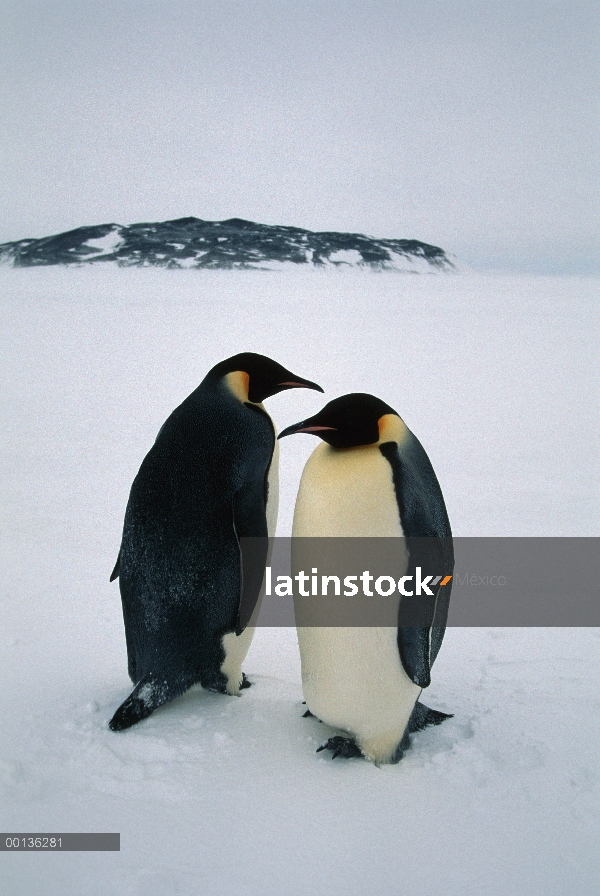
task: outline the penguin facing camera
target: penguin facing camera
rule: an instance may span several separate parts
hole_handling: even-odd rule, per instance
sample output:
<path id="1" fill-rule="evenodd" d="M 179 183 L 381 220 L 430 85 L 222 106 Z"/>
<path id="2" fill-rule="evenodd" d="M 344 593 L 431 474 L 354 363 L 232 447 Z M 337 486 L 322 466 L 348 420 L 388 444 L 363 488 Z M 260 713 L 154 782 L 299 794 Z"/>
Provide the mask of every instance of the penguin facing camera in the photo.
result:
<path id="1" fill-rule="evenodd" d="M 354 393 L 333 400 L 314 416 L 281 431 L 279 438 L 298 433 L 314 434 L 322 440 L 305 465 L 296 499 L 292 537 L 366 537 L 398 538 L 399 552 L 404 552 L 407 575 L 414 575 L 416 567 L 430 568 L 432 557 L 446 578 L 452 575 L 454 560 L 450 525 L 440 486 L 425 450 L 394 409 L 373 395 Z M 437 725 L 450 716 L 426 707 L 417 699 L 430 682 L 430 671 L 444 636 L 451 582 L 443 587 L 437 581 L 428 626 L 366 627 L 298 627 L 304 697 L 310 714 L 347 734 L 334 736 L 319 748 L 333 751 L 333 756 L 363 756 L 378 764 L 399 762 L 410 743 L 409 735 L 430 725 Z"/>
<path id="2" fill-rule="evenodd" d="M 108 726 L 115 732 L 128 728 L 196 683 L 214 691 L 235 695 L 250 684 L 240 670 L 255 630 L 248 624 L 258 599 L 265 565 L 244 563 L 239 540 L 244 537 L 263 538 L 266 557 L 268 535 L 274 535 L 278 508 L 278 456 L 275 427 L 262 402 L 267 398 L 285 390 L 299 387 L 323 391 L 319 385 L 297 376 L 269 358 L 255 353 L 242 353 L 216 364 L 198 387 L 168 416 L 134 480 L 127 505 L 120 551 L 110 581 L 119 578 L 128 655 L 128 670 L 135 689 L 116 711 Z"/>

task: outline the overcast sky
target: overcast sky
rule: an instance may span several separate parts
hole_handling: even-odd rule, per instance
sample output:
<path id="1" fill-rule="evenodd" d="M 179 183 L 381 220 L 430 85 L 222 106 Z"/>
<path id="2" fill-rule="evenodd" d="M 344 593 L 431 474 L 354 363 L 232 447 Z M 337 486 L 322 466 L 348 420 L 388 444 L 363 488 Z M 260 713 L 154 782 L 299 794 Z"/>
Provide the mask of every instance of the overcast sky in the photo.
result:
<path id="1" fill-rule="evenodd" d="M 439 245 L 466 264 L 553 273 L 600 272 L 599 183 L 600 4 L 595 0 L 436 2 L 432 0 L 182 0 L 65 0 L 2 0 L 2 213 L 0 241 L 48 235 L 85 224 L 162 220 L 191 215 L 212 221 L 232 217 L 325 230 L 357 231 L 380 237 L 415 238 Z"/>

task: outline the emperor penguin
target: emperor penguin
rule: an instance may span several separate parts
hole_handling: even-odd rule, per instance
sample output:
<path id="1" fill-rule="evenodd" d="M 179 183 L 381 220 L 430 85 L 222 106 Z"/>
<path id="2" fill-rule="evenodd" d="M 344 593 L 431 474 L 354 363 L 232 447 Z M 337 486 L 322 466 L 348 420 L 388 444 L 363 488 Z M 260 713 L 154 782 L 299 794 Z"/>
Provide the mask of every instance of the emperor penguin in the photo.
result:
<path id="1" fill-rule="evenodd" d="M 278 453 L 274 423 L 261 402 L 281 391 L 301 387 L 323 391 L 319 385 L 297 376 L 269 358 L 255 353 L 240 353 L 214 366 L 195 390 L 169 415 L 134 479 L 126 509 L 121 547 L 111 579 L 119 578 L 128 656 L 128 670 L 135 687 L 108 724 L 116 732 L 130 727 L 198 682 L 207 689 L 234 695 L 250 684 L 240 670 L 255 629 L 248 625 L 259 595 L 264 567 L 261 562 L 245 562 L 240 540 L 245 537 L 258 538 L 266 558 L 268 537 L 275 532 L 278 504 Z"/>
<path id="2" fill-rule="evenodd" d="M 279 439 L 295 433 L 312 433 L 322 440 L 305 465 L 295 505 L 292 537 L 342 537 L 397 538 L 401 569 L 413 577 L 417 567 L 444 571 L 430 587 L 429 609 L 418 625 L 390 627 L 298 627 L 303 690 L 309 714 L 346 733 L 330 738 L 319 750 L 333 750 L 333 756 L 363 756 L 379 765 L 398 762 L 410 743 L 409 734 L 450 717 L 417 702 L 422 690 L 430 684 L 430 670 L 440 648 L 445 629 L 454 559 L 450 524 L 440 486 L 424 448 L 392 407 L 370 394 L 353 393 L 332 400 L 316 415 L 281 431 Z"/>

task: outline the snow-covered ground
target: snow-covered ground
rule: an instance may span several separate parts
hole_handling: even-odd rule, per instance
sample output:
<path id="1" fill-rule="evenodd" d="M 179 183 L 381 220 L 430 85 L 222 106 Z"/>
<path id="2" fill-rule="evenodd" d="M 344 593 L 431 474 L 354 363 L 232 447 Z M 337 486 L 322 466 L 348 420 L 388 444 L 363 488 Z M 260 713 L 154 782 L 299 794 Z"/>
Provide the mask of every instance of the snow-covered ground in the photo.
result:
<path id="1" fill-rule="evenodd" d="M 119 548 L 122 520 L 131 480 L 164 419 L 218 360 L 242 350 L 261 351 L 325 387 L 327 400 L 349 391 L 372 391 L 396 408 L 425 446 L 439 475 L 456 535 L 598 535 L 596 420 L 597 279 L 466 275 L 417 276 L 350 271 L 216 272 L 96 269 L 0 269 L 3 363 L 1 672 L 0 829 L 14 832 L 120 831 L 120 853 L 1 854 L 2 896 L 198 896 L 301 896 L 405 896 L 592 896 L 600 891 L 600 634 L 596 629 L 451 629 L 447 634 L 425 702 L 456 715 L 444 725 L 418 734 L 400 765 L 378 769 L 364 761 L 335 761 L 314 752 L 330 730 L 302 714 L 299 662 L 294 630 L 259 629 L 244 668 L 255 685 L 237 700 L 194 689 L 124 734 L 110 733 L 106 722 L 130 689 L 118 586 L 107 582 Z M 299 437 L 282 442 L 280 535 L 290 534 L 295 488 L 314 439 Z M 314 412 L 324 403 L 318 393 L 298 391 L 274 397 L 266 403 L 280 429 Z"/>

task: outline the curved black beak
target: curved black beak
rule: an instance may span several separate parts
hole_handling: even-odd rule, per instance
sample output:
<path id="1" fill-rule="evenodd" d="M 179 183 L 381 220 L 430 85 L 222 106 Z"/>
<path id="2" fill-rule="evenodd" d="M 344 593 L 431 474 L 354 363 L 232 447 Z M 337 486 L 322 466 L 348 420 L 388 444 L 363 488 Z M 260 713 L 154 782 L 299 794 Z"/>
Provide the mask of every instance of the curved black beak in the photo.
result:
<path id="1" fill-rule="evenodd" d="M 278 440 L 286 436 L 299 433 L 313 434 L 319 436 L 321 432 L 325 430 L 333 431 L 337 428 L 334 427 L 318 425 L 313 422 L 312 417 L 306 420 L 290 426 L 283 430 L 278 436 Z"/>
<path id="2" fill-rule="evenodd" d="M 298 378 L 294 376 L 291 380 L 279 383 L 278 386 L 280 389 L 303 388 L 311 389 L 319 392 L 324 393 L 324 389 L 314 382 Z"/>

